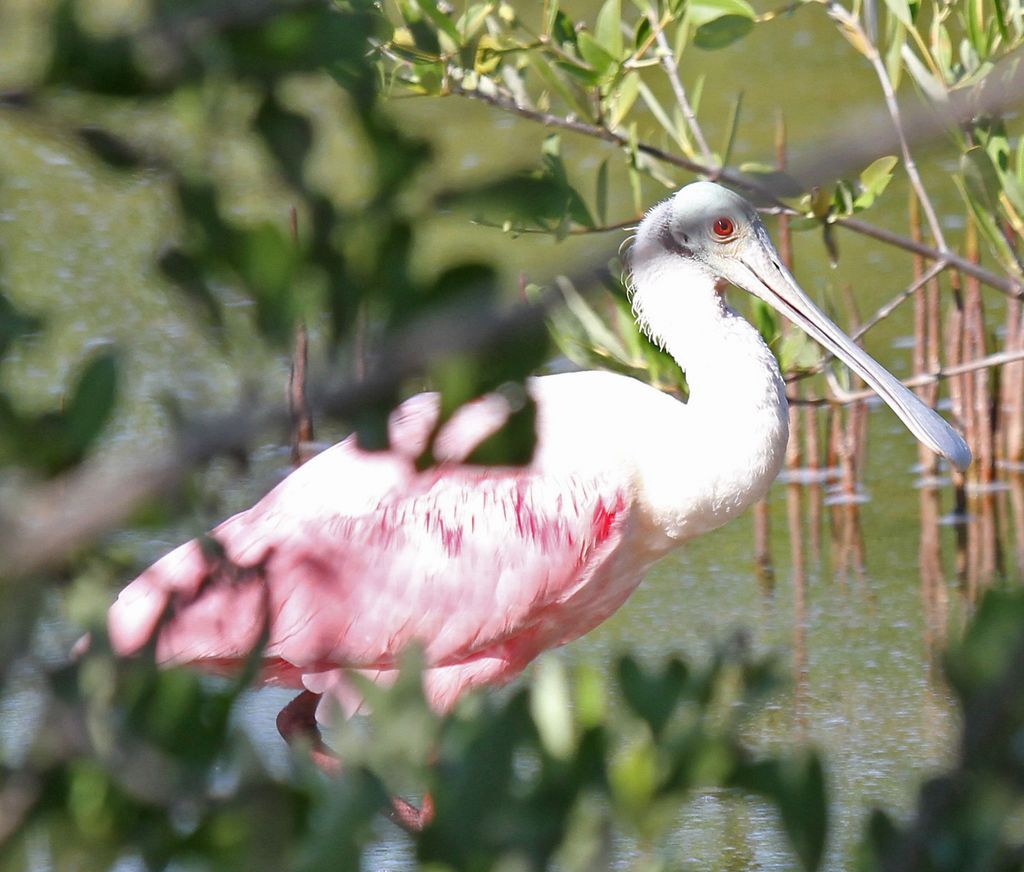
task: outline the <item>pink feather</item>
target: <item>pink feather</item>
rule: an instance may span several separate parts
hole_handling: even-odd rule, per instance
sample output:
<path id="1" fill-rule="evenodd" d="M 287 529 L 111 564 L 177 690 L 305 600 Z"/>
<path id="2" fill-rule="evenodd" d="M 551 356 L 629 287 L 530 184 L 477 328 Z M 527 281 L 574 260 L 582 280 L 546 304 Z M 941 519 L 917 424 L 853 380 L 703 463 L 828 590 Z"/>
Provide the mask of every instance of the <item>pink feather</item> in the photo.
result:
<path id="1" fill-rule="evenodd" d="M 402 405 L 391 418 L 389 452 L 364 453 L 351 438 L 311 459 L 253 507 L 225 521 L 210 534 L 224 554 L 194 539 L 164 557 L 127 586 L 109 612 L 109 628 L 115 650 L 124 655 L 136 652 L 156 634 L 157 658 L 164 663 L 192 663 L 220 672 L 239 667 L 266 633 L 264 681 L 332 693 L 350 712 L 360 701 L 341 670 L 359 670 L 384 683 L 392 680 L 399 656 L 412 643 L 423 645 L 428 667 L 426 689 L 434 706 L 446 709 L 469 687 L 509 680 L 545 649 L 581 636 L 620 606 L 639 580 L 640 572 L 625 585 L 609 565 L 629 523 L 631 500 L 611 476 L 552 475 L 536 464 L 523 468 L 481 468 L 460 462 L 473 447 L 502 424 L 508 408 L 500 397 L 490 397 L 463 408 L 441 431 L 434 450 L 441 464 L 421 473 L 414 464 L 437 420 L 437 398 L 421 394 Z"/>

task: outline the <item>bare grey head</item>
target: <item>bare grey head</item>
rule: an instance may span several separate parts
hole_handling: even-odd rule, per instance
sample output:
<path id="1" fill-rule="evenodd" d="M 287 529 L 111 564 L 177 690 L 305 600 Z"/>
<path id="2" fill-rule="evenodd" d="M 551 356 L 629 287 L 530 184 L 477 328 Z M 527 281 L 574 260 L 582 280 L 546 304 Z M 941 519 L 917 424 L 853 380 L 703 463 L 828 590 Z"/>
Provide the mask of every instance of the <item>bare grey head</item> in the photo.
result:
<path id="1" fill-rule="evenodd" d="M 710 182 L 696 182 L 681 189 L 675 196 L 661 204 L 662 210 L 659 216 L 658 241 L 668 252 L 691 258 L 706 266 L 717 275 L 722 264 L 739 251 L 745 241 L 763 227 L 756 211 L 747 200 L 728 189 Z"/>
<path id="2" fill-rule="evenodd" d="M 946 422 L 847 337 L 805 294 L 780 258 L 756 210 L 745 198 L 715 183 L 699 181 L 683 187 L 674 196 L 651 209 L 640 224 L 630 256 L 630 267 L 638 294 L 649 276 L 674 271 L 692 278 L 694 268 L 702 275 L 708 288 L 715 289 L 725 281 L 761 299 L 789 319 L 860 375 L 880 396 L 923 443 L 962 470 L 971 463 L 971 452 L 962 438 Z M 688 288 L 680 287 L 678 293 L 687 293 Z"/>

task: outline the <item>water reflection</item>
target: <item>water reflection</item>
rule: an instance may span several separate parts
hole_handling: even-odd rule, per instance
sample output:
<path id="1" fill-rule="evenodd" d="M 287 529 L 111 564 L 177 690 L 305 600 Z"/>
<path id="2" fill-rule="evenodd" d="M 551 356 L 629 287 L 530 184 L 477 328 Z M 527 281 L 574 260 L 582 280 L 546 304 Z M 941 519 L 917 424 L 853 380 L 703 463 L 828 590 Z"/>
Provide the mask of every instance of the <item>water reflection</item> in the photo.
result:
<path id="1" fill-rule="evenodd" d="M 793 671 L 795 691 L 794 711 L 800 742 L 806 742 L 808 735 L 808 708 L 807 704 L 808 686 L 807 641 L 807 585 L 806 556 L 804 546 L 805 537 L 800 533 L 792 536 L 792 531 L 802 531 L 802 504 L 805 493 L 809 496 L 809 503 L 820 502 L 820 488 L 814 485 L 806 489 L 791 483 L 786 488 L 787 523 L 791 534 L 789 538 L 793 593 Z M 821 554 L 812 552 L 816 561 Z"/>
<path id="2" fill-rule="evenodd" d="M 1018 573 L 1024 571 L 1024 473 L 1018 472 L 1008 472 L 1006 478 L 1011 509 L 1008 526 L 1012 532 L 1009 537 L 1013 544 L 1013 552 L 1015 556 L 1015 565 Z"/>
<path id="3" fill-rule="evenodd" d="M 921 528 L 918 555 L 925 634 L 924 645 L 928 668 L 933 669 L 946 642 L 949 617 L 948 593 L 942 560 L 940 531 L 941 505 L 938 487 L 921 487 L 919 491 L 919 505 Z"/>
<path id="4" fill-rule="evenodd" d="M 763 623 L 757 631 L 763 641 L 781 639 L 791 659 L 792 692 L 788 710 L 765 734 L 789 742 L 811 742 L 823 748 L 832 768 L 836 827 L 829 868 L 841 868 L 860 834 L 866 808 L 878 803 L 889 810 L 911 810 L 918 784 L 951 757 L 957 720 L 941 670 L 942 652 L 959 636 L 985 590 L 996 585 L 1018 583 L 1024 566 L 1024 473 L 999 467 L 997 479 L 984 487 L 939 478 L 930 463 L 917 467 L 924 474 L 915 487 L 909 479 L 894 484 L 891 459 L 882 478 L 867 476 L 870 487 L 857 489 L 855 499 L 835 498 L 850 493 L 843 481 L 845 463 L 862 473 L 853 451 L 832 469 L 790 468 L 751 519 L 753 590 L 767 603 Z M 834 437 L 864 425 L 852 414 L 840 428 L 834 414 L 828 424 L 832 444 L 842 444 Z M 893 780 L 900 769 L 914 774 L 894 793 Z M 908 537 L 900 518 L 914 517 L 917 534 Z M 911 555 L 894 557 L 916 543 L 916 562 Z"/>
<path id="5" fill-rule="evenodd" d="M 932 657 L 949 642 L 951 612 L 948 585 L 953 578 L 963 607 L 957 611 L 965 619 L 986 589 L 998 583 L 1013 582 L 1024 570 L 1024 473 L 1005 469 L 1003 477 L 983 487 L 964 488 L 962 484 L 953 488 L 955 511 L 947 515 L 942 509 L 948 480 L 931 477 L 921 479 L 917 488 L 919 530 L 917 558 L 925 632 L 924 648 Z M 826 486 L 814 481 L 809 469 L 790 471 L 785 486 L 785 530 L 794 603 L 794 636 L 798 662 L 806 659 L 801 650 L 805 640 L 798 631 L 806 619 L 807 569 L 822 570 L 822 529 L 827 531 L 829 548 L 827 559 L 833 581 L 843 589 L 854 584 L 870 610 L 878 603 L 868 567 L 869 548 L 865 539 L 862 504 L 869 501 L 860 493 L 853 499 L 842 498 L 847 492 L 843 462 L 823 477 Z M 754 575 L 763 594 L 774 594 L 776 569 L 772 548 L 770 504 L 765 500 L 754 509 Z M 953 550 L 948 573 L 942 547 L 951 531 Z"/>

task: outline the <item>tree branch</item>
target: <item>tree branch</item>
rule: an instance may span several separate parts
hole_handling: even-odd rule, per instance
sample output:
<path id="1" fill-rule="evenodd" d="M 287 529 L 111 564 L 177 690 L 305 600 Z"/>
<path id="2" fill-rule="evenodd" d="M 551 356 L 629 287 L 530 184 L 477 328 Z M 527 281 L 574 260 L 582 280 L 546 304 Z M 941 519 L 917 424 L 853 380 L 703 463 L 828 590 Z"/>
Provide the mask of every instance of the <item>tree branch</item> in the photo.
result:
<path id="1" fill-rule="evenodd" d="M 254 438 L 268 429 L 287 430 L 289 415 L 286 404 L 261 405 L 245 400 L 235 412 L 198 419 L 180 432 L 174 448 L 159 456 L 142 454 L 133 460 L 88 461 L 64 476 L 48 482 L 28 486 L 4 501 L 18 510 L 0 515 L 0 578 L 16 578 L 61 565 L 69 554 L 86 546 L 126 520 L 147 501 L 178 486 L 190 472 L 217 457 L 244 454 Z M 357 382 L 347 382 L 336 388 L 326 388 L 323 381 L 309 393 L 309 408 L 316 413 L 344 419 L 361 410 L 392 400 L 407 379 L 428 372 L 438 361 L 451 355 L 480 352 L 543 330 L 549 311 L 562 304 L 562 294 L 550 290 L 535 302 L 520 304 L 501 312 L 478 306 L 450 306 L 427 315 L 382 343 L 366 375 Z M 573 279 L 580 288 L 598 287 L 611 278 L 608 267 L 580 271 Z"/>
<path id="2" fill-rule="evenodd" d="M 681 112 L 700 150 L 705 164 L 711 167 L 715 163 L 714 159 L 685 91 L 673 51 L 664 33 L 662 22 L 659 21 L 654 8 L 650 8 L 647 14 L 658 49 L 658 57 L 668 79 Z"/>
<path id="3" fill-rule="evenodd" d="M 838 216 L 828 219 L 830 223 L 936 262 L 943 261 L 946 268 L 954 268 L 973 276 L 986 285 L 1008 296 L 1024 298 L 1024 285 L 1018 277 L 1002 276 L 951 251 L 944 251 L 852 216 Z M 768 210 L 793 215 L 801 214 L 778 198 L 792 192 L 780 191 L 780 184 L 768 179 L 759 179 L 728 167 L 720 168 L 695 161 L 646 143 L 638 143 L 635 147 L 639 152 L 655 159 L 707 178 L 713 178 L 742 189 Z M 612 143 L 627 149 L 631 147 L 627 137 L 599 125 L 519 105 L 510 95 L 495 87 L 487 89 L 468 89 L 454 82 L 447 93 L 484 102 L 498 109 L 541 124 Z M 837 166 L 852 154 L 859 160 L 862 156 L 857 148 L 845 154 L 843 145 L 826 142 L 815 148 L 815 153 L 833 153 L 838 155 Z M 826 168 L 820 164 L 803 162 L 809 170 L 788 172 L 789 177 L 807 180 L 822 177 Z M 1010 91 L 1016 100 L 1024 88 L 1024 71 Z M 870 154 L 876 158 L 882 150 L 876 125 L 873 130 L 874 148 Z M 1007 91 L 1001 88 L 992 90 L 1001 95 Z M 992 105 L 996 100 L 986 100 L 982 105 Z M 834 166 L 829 177 L 837 177 Z"/>
<path id="4" fill-rule="evenodd" d="M 826 7 L 829 15 L 845 31 L 859 37 L 858 46 L 871 64 L 879 81 L 900 149 L 905 170 L 926 217 L 933 237 L 940 252 L 948 251 L 937 215 L 920 177 L 906 137 L 900 109 L 890 77 L 875 44 L 861 26 L 858 18 L 837 2 L 831 0 Z"/>

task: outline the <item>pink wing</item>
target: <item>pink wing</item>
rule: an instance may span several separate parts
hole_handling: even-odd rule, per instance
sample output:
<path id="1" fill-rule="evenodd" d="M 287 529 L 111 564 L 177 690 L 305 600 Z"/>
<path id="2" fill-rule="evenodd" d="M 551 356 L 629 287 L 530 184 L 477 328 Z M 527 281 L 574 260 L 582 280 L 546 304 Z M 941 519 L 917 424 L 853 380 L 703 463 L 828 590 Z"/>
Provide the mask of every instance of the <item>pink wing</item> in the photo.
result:
<path id="1" fill-rule="evenodd" d="M 299 685 L 303 678 L 340 667 L 387 671 L 410 642 L 421 643 L 432 668 L 488 664 L 479 680 L 499 680 L 520 671 L 539 651 L 581 635 L 617 608 L 636 584 L 600 570 L 614 555 L 628 522 L 630 501 L 622 488 L 594 478 L 556 477 L 536 469 L 481 469 L 456 462 L 470 447 L 500 423 L 503 411 L 487 401 L 470 408 L 443 433 L 446 463 L 420 474 L 412 465 L 436 419 L 436 400 L 426 395 L 404 404 L 392 421 L 392 452 L 365 454 L 349 439 L 306 463 L 253 508 L 226 521 L 211 534 L 224 552 L 219 557 L 197 539 L 168 554 L 126 588 L 110 611 L 110 632 L 116 649 L 125 654 L 140 649 L 158 629 L 157 655 L 163 662 L 200 662 L 212 668 L 231 668 L 248 655 L 266 629 L 268 675 L 285 683 Z"/>

